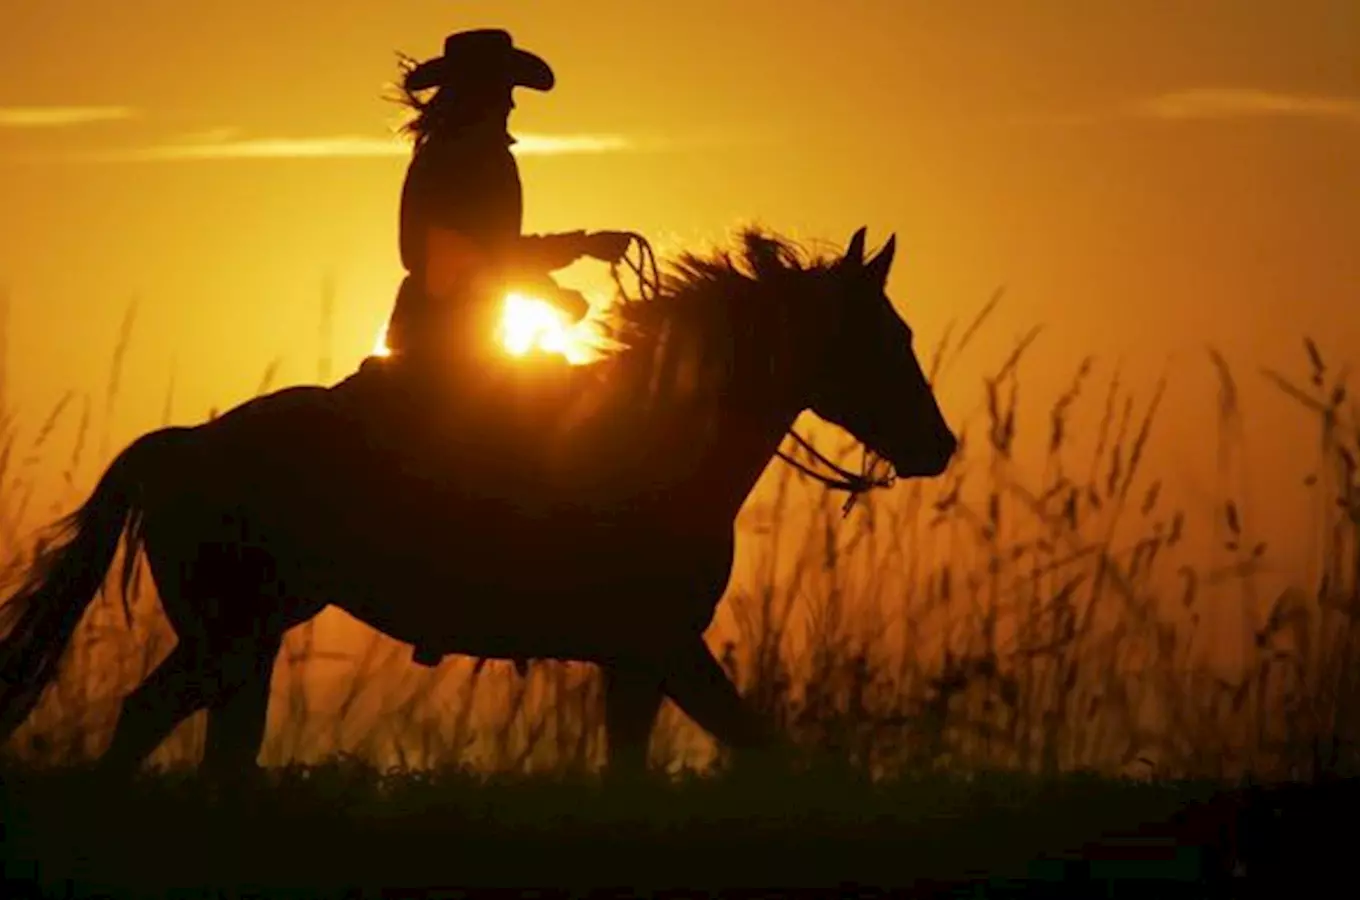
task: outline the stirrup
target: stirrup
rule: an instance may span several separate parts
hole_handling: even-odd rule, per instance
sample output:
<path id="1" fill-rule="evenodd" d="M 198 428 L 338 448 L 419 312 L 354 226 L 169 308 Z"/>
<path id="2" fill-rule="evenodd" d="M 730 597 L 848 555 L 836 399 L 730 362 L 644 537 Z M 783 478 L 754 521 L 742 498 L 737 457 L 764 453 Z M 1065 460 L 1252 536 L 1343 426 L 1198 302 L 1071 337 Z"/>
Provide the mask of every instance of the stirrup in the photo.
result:
<path id="1" fill-rule="evenodd" d="M 412 659 L 416 664 L 427 667 L 437 667 L 440 663 L 446 654 L 427 645 L 418 645 L 413 648 L 413 654 Z"/>

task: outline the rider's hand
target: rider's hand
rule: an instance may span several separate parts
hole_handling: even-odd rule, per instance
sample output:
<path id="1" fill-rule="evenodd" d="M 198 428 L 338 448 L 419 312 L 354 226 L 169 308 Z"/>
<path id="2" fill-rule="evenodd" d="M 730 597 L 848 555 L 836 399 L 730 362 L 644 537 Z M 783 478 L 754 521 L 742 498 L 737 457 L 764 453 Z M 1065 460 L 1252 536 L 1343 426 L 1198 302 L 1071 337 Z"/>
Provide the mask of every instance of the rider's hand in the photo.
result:
<path id="1" fill-rule="evenodd" d="M 605 231 L 588 233 L 585 237 L 585 254 L 610 264 L 616 264 L 623 259 L 631 245 L 633 239 L 631 235 L 623 232 Z"/>
<path id="2" fill-rule="evenodd" d="M 579 291 L 558 287 L 549 298 L 549 302 L 566 315 L 570 323 L 575 324 L 579 322 L 590 312 L 591 308 L 589 301 Z"/>

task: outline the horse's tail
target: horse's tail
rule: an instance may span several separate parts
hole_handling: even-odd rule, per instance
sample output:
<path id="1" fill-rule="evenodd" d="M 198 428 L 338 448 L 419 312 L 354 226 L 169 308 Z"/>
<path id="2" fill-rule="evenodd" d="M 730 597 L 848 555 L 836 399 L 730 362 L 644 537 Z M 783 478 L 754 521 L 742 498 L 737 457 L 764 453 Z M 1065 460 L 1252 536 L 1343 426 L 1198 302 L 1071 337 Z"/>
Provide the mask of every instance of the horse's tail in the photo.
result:
<path id="1" fill-rule="evenodd" d="M 90 498 L 79 509 L 57 523 L 37 547 L 22 585 L 0 608 L 0 700 L 0 745 L 4 744 L 35 707 L 47 686 L 55 679 L 62 656 L 82 616 L 100 590 L 113 563 L 121 537 L 127 532 L 122 580 L 124 607 L 130 621 L 129 592 L 141 541 L 144 490 L 147 480 L 163 468 L 166 455 L 188 429 L 172 428 L 155 431 L 138 439 L 118 455 L 103 475 Z"/>

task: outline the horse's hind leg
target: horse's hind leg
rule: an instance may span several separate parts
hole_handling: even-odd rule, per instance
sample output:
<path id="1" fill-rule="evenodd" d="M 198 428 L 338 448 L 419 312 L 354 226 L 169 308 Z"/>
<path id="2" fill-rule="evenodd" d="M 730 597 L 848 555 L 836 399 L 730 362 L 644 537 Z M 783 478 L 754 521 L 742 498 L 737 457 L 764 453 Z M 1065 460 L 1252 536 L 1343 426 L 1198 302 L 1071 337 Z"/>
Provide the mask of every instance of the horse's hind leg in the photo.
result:
<path id="1" fill-rule="evenodd" d="M 100 760 L 99 767 L 110 774 L 129 775 L 135 772 L 145 758 L 186 718 L 207 704 L 207 699 L 200 687 L 204 680 L 200 654 L 192 647 L 181 641 L 142 684 L 124 699 L 121 712 L 110 744 Z"/>
<path id="2" fill-rule="evenodd" d="M 245 777 L 256 771 L 256 764 L 265 731 L 271 678 L 274 664 L 282 643 L 282 635 L 266 635 L 247 638 L 238 642 L 228 651 L 218 656 L 217 689 L 210 702 L 202 770 L 208 777 L 229 778 Z"/>
<path id="3" fill-rule="evenodd" d="M 603 665 L 608 770 L 622 774 L 640 774 L 646 771 L 649 741 L 654 723 L 664 696 L 659 678 L 649 669 L 618 663 Z"/>
<path id="4" fill-rule="evenodd" d="M 758 750 L 765 751 L 787 749 L 785 739 L 746 703 L 703 639 L 697 636 L 690 641 L 673 649 L 661 659 L 664 676 L 663 688 L 681 710 L 716 739 L 739 755 Z"/>

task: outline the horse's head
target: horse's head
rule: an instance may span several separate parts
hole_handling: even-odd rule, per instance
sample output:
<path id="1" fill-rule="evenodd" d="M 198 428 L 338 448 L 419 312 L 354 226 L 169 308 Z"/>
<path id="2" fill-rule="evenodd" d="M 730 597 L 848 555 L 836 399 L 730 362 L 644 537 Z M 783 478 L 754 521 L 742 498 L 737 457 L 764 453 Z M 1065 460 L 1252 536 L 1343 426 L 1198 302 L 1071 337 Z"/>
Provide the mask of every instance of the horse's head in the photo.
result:
<path id="1" fill-rule="evenodd" d="M 893 466 L 899 478 L 940 475 L 956 451 L 957 440 L 943 417 L 913 349 L 911 333 L 884 292 L 896 242 L 891 240 L 871 260 L 865 261 L 865 229 L 856 232 L 845 255 L 828 259 L 809 254 L 790 241 L 756 227 L 743 232 L 739 249 L 705 255 L 681 254 L 663 291 L 654 294 L 655 301 L 622 305 L 616 310 L 622 342 L 630 347 L 619 357 L 619 371 L 632 374 L 624 380 L 650 397 L 712 396 L 737 409 L 740 420 L 751 422 L 752 405 L 769 401 L 770 425 L 785 428 L 797 414 L 807 409 L 848 432 Z M 656 408 L 680 409 L 673 401 Z"/>
<path id="2" fill-rule="evenodd" d="M 888 298 L 885 287 L 895 249 L 895 236 L 871 259 L 864 260 L 866 230 L 862 228 L 854 235 L 844 256 L 826 270 L 831 292 L 830 309 L 822 305 L 821 320 L 810 325 L 813 332 L 810 350 L 817 362 L 811 373 L 809 407 L 815 414 L 842 428 L 892 464 L 899 477 L 928 477 L 943 473 L 957 447 L 957 439 L 943 416 L 913 348 L 913 335 Z"/>

